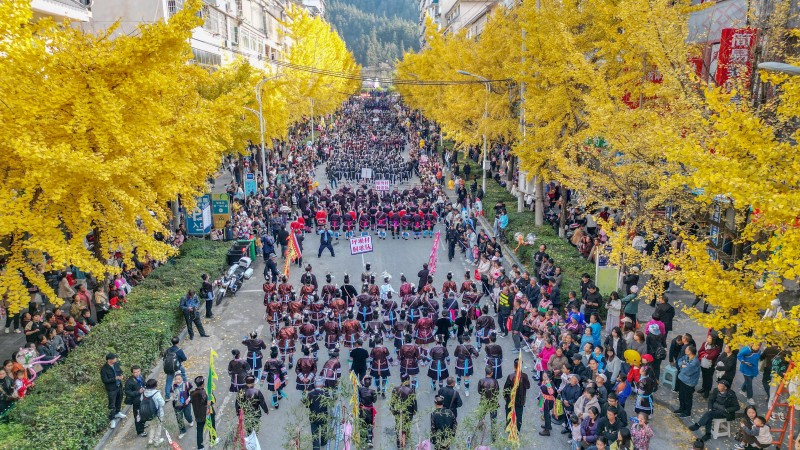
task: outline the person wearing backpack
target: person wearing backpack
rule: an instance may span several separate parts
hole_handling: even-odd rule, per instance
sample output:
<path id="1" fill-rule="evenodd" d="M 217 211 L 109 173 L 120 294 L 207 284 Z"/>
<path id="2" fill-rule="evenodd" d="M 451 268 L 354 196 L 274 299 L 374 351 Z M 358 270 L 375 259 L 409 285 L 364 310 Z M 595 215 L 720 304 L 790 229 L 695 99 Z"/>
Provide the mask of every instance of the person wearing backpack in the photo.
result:
<path id="1" fill-rule="evenodd" d="M 144 392 L 145 382 L 141 374 L 141 370 L 139 366 L 133 365 L 131 368 L 131 376 L 126 380 L 125 387 L 125 403 L 133 406 L 133 410 L 136 434 L 142 437 L 148 436 L 147 435 L 144 430 L 144 423 L 139 420 L 141 403 L 141 396 Z"/>
<path id="2" fill-rule="evenodd" d="M 148 379 L 145 385 L 145 389 L 140 398 L 139 421 L 144 423 L 157 418 L 157 425 L 150 427 L 148 439 L 148 445 L 160 445 L 165 439 L 161 437 L 162 431 L 162 424 L 164 412 L 165 401 L 161 394 L 157 388 L 157 380 L 153 379 Z"/>
<path id="3" fill-rule="evenodd" d="M 172 388 L 175 393 L 175 397 L 173 400 L 173 406 L 179 430 L 179 434 L 178 438 L 182 439 L 186 433 L 187 424 L 190 429 L 194 424 L 192 416 L 192 409 L 190 405 L 190 391 L 193 387 L 190 381 L 184 381 L 184 377 L 179 372 L 175 374 Z"/>
<path id="4" fill-rule="evenodd" d="M 171 339 L 172 346 L 167 349 L 164 356 L 163 364 L 163 368 L 166 375 L 165 391 L 164 392 L 166 401 L 171 400 L 171 392 L 173 384 L 173 380 L 176 373 L 180 373 L 185 380 L 186 374 L 183 364 L 187 359 L 186 355 L 178 345 L 181 340 L 176 336 Z"/>

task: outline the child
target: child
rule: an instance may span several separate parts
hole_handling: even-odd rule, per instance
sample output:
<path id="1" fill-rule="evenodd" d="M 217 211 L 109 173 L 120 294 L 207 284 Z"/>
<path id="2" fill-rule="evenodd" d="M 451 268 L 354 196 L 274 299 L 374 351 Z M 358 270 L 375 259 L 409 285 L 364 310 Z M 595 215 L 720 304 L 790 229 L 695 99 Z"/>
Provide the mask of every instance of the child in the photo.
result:
<path id="1" fill-rule="evenodd" d="M 632 424 L 630 428 L 631 436 L 634 446 L 638 450 L 649 450 L 649 443 L 654 434 L 652 428 L 648 425 L 649 415 L 641 411 L 638 415 L 638 419 L 636 423 Z"/>
<path id="2" fill-rule="evenodd" d="M 571 438 L 570 442 L 571 444 L 571 450 L 580 450 L 581 448 L 582 435 L 581 433 L 580 422 L 577 416 L 573 414 L 569 415 Z"/>
<path id="3" fill-rule="evenodd" d="M 16 372 L 16 377 L 14 385 L 15 392 L 14 394 L 17 399 L 22 399 L 26 394 L 28 388 L 34 386 L 34 384 L 25 374 L 25 370 L 20 370 Z"/>

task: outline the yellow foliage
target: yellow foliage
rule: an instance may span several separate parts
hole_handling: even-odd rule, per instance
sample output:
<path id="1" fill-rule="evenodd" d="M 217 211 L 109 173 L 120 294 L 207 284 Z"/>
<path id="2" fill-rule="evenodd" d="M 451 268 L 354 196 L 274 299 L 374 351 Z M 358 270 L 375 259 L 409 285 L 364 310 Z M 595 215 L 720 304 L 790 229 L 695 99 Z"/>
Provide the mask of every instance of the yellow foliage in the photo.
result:
<path id="1" fill-rule="evenodd" d="M 168 21 L 139 26 L 139 34 L 110 39 L 114 27 L 96 36 L 45 18 L 34 22 L 28 1 L 0 2 L 0 86 L 0 174 L 0 256 L 4 264 L 0 277 L 0 291 L 9 297 L 12 314 L 27 305 L 28 299 L 22 276 L 41 289 L 57 305 L 60 301 L 33 266 L 47 259 L 51 268 L 62 269 L 69 263 L 98 276 L 119 270 L 107 264 L 108 252 L 121 250 L 130 263 L 131 252 L 136 249 L 140 258 L 151 257 L 161 259 L 175 252 L 173 248 L 152 238 L 154 232 L 165 231 L 162 224 L 170 218 L 165 204 L 179 195 L 188 202 L 205 189 L 205 181 L 214 172 L 224 151 L 233 147 L 232 121 L 240 115 L 239 106 L 230 102 L 227 95 L 205 98 L 198 88 L 212 84 L 209 73 L 198 67 L 187 63 L 191 57 L 189 42 L 191 30 L 199 25 L 199 0 L 192 0 Z M 84 246 L 84 237 L 94 230 L 98 240 L 94 254 Z"/>

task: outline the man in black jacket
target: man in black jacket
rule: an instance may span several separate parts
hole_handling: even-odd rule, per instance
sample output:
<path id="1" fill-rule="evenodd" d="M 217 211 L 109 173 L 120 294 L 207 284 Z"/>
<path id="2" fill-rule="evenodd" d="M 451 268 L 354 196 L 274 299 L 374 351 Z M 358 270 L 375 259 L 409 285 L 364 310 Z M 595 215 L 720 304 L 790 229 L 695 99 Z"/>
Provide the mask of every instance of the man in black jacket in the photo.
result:
<path id="1" fill-rule="evenodd" d="M 127 416 L 120 412 L 123 398 L 123 387 L 122 383 L 123 377 L 120 365 L 115 354 L 110 353 L 106 355 L 106 362 L 100 370 L 101 379 L 107 391 L 108 403 L 108 418 L 110 422 L 109 428 L 114 429 L 117 424 L 117 419 L 122 419 Z"/>
<path id="2" fill-rule="evenodd" d="M 147 435 L 144 431 L 144 422 L 139 421 L 139 411 L 141 404 L 141 396 L 144 392 L 145 385 L 145 381 L 141 375 L 141 368 L 135 365 L 131 367 L 131 376 L 126 380 L 124 388 L 125 394 L 125 404 L 132 405 L 135 423 L 135 428 L 136 432 L 139 436 L 146 437 Z"/>
<path id="3" fill-rule="evenodd" d="M 522 344 L 521 340 L 523 336 L 521 334 L 526 311 L 521 306 L 520 300 L 523 294 L 519 293 L 518 292 L 517 297 L 514 301 L 514 310 L 512 318 L 511 329 L 512 337 L 514 345 L 514 351 L 518 353 L 521 349 Z"/>
<path id="4" fill-rule="evenodd" d="M 452 377 L 448 377 L 446 381 L 446 386 L 442 387 L 436 394 L 444 398 L 444 406 L 452 411 L 454 417 L 457 419 L 457 410 L 464 404 L 459 393 L 455 389 L 455 379 Z"/>
<path id="5" fill-rule="evenodd" d="M 675 308 L 669 304 L 666 294 L 662 294 L 656 306 L 652 315 L 652 319 L 663 322 L 666 332 L 664 338 L 673 330 L 673 322 L 675 314 Z"/>
<path id="6" fill-rule="evenodd" d="M 695 431 L 703 427 L 705 428 L 705 433 L 702 439 L 707 442 L 711 437 L 711 427 L 714 419 L 720 419 L 733 420 L 735 414 L 739 409 L 740 406 L 736 394 L 730 388 L 730 383 L 724 379 L 720 379 L 717 384 L 717 388 L 712 390 L 708 400 L 708 411 L 704 413 L 698 421 L 689 427 L 690 430 Z"/>
<path id="7" fill-rule="evenodd" d="M 328 417 L 329 405 L 332 400 L 330 393 L 324 387 L 325 379 L 319 376 L 315 381 L 315 389 L 308 393 L 304 401 L 310 412 L 310 418 L 312 438 L 312 446 L 313 450 L 319 450 L 327 446 L 328 439 L 328 432 L 327 427 L 329 422 Z"/>
<path id="8" fill-rule="evenodd" d="M 434 400 L 435 409 L 431 414 L 430 418 L 431 422 L 431 440 L 435 450 L 444 450 L 449 449 L 451 443 L 455 435 L 457 424 L 456 419 L 451 410 L 444 407 L 444 397 L 437 395 Z"/>
<path id="9" fill-rule="evenodd" d="M 245 378 L 246 388 L 240 391 L 237 395 L 235 403 L 235 409 L 237 416 L 242 408 L 245 408 L 245 429 L 247 435 L 254 431 L 258 433 L 260 426 L 260 422 L 262 415 L 262 411 L 267 415 L 269 411 L 263 394 L 259 389 L 255 388 L 255 376 L 249 375 Z"/>
<path id="10" fill-rule="evenodd" d="M 627 425 L 620 421 L 617 416 L 618 415 L 617 408 L 609 407 L 606 412 L 606 416 L 601 418 L 597 422 L 597 435 L 605 437 L 608 441 L 609 445 L 617 440 L 619 431 Z"/>
<path id="11" fill-rule="evenodd" d="M 488 406 L 491 423 L 491 436 L 493 442 L 496 437 L 496 428 L 497 410 L 499 407 L 499 401 L 498 397 L 499 391 L 499 384 L 493 376 L 494 372 L 493 368 L 488 365 L 485 369 L 486 377 L 482 379 L 478 382 L 478 392 L 481 398 L 481 403 Z"/>
<path id="12" fill-rule="evenodd" d="M 335 252 L 332 245 L 333 240 L 334 236 L 332 231 L 330 231 L 329 226 L 326 224 L 324 229 L 317 231 L 320 236 L 320 244 L 318 252 L 318 258 L 321 257 L 323 251 L 327 248 L 330 252 L 332 257 L 335 257 Z"/>
<path id="13" fill-rule="evenodd" d="M 405 373 L 401 375 L 401 385 L 393 389 L 390 404 L 390 410 L 395 420 L 396 442 L 398 449 L 405 448 L 407 439 L 410 435 L 411 431 L 411 424 L 418 408 L 415 389 L 410 383 L 410 379 L 409 375 Z"/>
<path id="14" fill-rule="evenodd" d="M 429 272 L 427 263 L 424 263 L 422 269 L 418 273 L 418 277 L 419 279 L 417 287 L 417 292 L 421 292 L 423 287 L 428 284 L 428 280 Z"/>

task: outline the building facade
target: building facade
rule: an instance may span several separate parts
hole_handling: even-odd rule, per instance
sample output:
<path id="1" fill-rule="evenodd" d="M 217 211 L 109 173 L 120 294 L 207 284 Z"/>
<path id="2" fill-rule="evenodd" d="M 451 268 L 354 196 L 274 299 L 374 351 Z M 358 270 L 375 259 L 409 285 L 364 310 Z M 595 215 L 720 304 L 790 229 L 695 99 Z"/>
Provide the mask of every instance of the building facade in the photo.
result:
<path id="1" fill-rule="evenodd" d="M 34 16 L 34 20 L 38 20 L 44 18 L 51 18 L 57 21 L 61 21 L 68 19 L 74 22 L 79 22 L 83 23 L 91 21 L 93 16 L 90 6 L 93 0 L 31 0 L 31 6 Z"/>
<path id="2" fill-rule="evenodd" d="M 229 63 L 240 57 L 246 59 L 255 67 L 265 67 L 268 61 L 281 59 L 290 44 L 282 31 L 282 25 L 287 19 L 286 12 L 291 5 L 300 4 L 289 0 L 204 0 L 201 12 L 204 22 L 202 26 L 194 30 L 191 43 L 195 63 L 210 67 L 218 67 Z M 167 20 L 183 7 L 184 0 L 143 1 L 139 0 L 96 1 L 92 6 L 92 19 L 81 26 L 88 31 L 100 31 L 119 21 L 119 26 L 115 34 L 128 34 L 134 32 L 137 26 L 143 23 L 151 23 L 162 19 Z M 55 0 L 36 0 L 40 1 L 57 1 Z"/>

